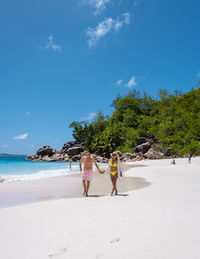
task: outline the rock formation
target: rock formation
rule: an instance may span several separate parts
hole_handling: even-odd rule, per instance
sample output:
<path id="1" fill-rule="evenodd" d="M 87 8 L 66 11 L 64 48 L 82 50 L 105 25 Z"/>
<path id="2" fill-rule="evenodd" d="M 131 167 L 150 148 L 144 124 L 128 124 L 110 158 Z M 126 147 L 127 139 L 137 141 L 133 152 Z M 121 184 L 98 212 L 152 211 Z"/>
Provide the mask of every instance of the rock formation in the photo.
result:
<path id="1" fill-rule="evenodd" d="M 158 142 L 157 139 L 153 138 L 138 137 L 136 140 L 137 145 L 134 148 L 132 153 L 123 153 L 119 151 L 116 151 L 118 155 L 120 160 L 124 162 L 135 161 L 139 161 L 145 159 L 159 159 L 166 158 L 171 156 L 171 147 L 166 148 L 163 150 L 161 146 Z M 50 162 L 51 161 L 69 161 L 70 159 L 75 162 L 79 161 L 83 155 L 83 144 L 77 141 L 70 141 L 66 143 L 65 142 L 61 150 L 57 150 L 49 146 L 44 146 L 37 151 L 36 154 L 28 156 L 26 160 L 46 161 Z M 99 154 L 93 154 L 97 162 L 107 163 L 109 159 L 104 157 L 103 155 L 98 153 Z"/>

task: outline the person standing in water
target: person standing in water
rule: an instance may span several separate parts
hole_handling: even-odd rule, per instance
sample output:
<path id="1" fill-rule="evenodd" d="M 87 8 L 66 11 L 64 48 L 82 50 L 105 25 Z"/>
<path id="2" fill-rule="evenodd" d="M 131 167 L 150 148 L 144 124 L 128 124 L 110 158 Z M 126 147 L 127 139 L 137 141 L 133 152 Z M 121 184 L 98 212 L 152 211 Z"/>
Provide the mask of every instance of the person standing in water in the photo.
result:
<path id="1" fill-rule="evenodd" d="M 97 169 L 100 174 L 102 173 L 98 165 L 93 156 L 90 155 L 90 151 L 89 150 L 85 150 L 84 153 L 85 156 L 80 160 L 80 164 L 79 165 L 82 178 L 83 187 L 84 189 L 83 196 L 88 196 L 89 186 L 90 188 L 90 183 L 92 179 L 93 171 L 93 163 L 94 163 Z M 82 171 L 82 163 L 84 163 L 84 168 Z"/>
<path id="2" fill-rule="evenodd" d="M 191 154 L 188 154 L 188 164 L 191 164 L 191 160 L 192 156 Z"/>
<path id="3" fill-rule="evenodd" d="M 70 158 L 69 163 L 69 168 L 71 172 L 72 170 L 71 165 L 72 161 Z"/>
<path id="4" fill-rule="evenodd" d="M 121 180 L 122 177 L 122 173 L 120 165 L 120 159 L 119 161 L 118 156 L 116 152 L 112 152 L 114 153 L 111 153 L 111 158 L 108 165 L 104 171 L 105 172 L 108 168 L 110 171 L 110 177 L 113 187 L 112 186 L 111 197 L 115 191 L 115 195 L 119 194 L 118 193 L 117 187 L 116 187 L 118 176 Z"/>

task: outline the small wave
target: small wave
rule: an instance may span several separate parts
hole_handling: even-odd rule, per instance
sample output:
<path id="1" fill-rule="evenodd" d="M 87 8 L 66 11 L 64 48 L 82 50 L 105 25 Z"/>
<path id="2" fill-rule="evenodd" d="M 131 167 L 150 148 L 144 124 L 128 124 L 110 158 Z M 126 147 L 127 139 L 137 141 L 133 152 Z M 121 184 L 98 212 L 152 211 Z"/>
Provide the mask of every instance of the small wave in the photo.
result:
<path id="1" fill-rule="evenodd" d="M 7 174 L 6 173 L 0 174 L 0 178 L 3 179 L 2 182 L 17 182 L 41 179 L 52 177 L 54 177 L 66 175 L 79 173 L 79 166 L 80 165 L 76 164 L 72 166 L 72 170 L 69 169 L 69 167 L 63 168 L 59 168 L 45 169 L 37 169 L 39 170 L 35 172 L 25 171 L 28 169 L 26 168 L 21 169 L 21 173 L 16 171 L 17 172 L 14 172 Z M 99 167 L 102 168 L 103 166 L 103 164 L 99 164 Z"/>
<path id="2" fill-rule="evenodd" d="M 76 171 L 74 170 L 72 171 L 68 169 L 58 169 L 56 170 L 46 170 L 40 171 L 36 173 L 29 174 L 23 175 L 12 175 L 6 176 L 5 174 L 2 178 L 6 181 L 4 182 L 14 182 L 23 181 L 34 180 L 47 178 L 51 177 L 55 177 L 60 176 L 74 174 L 78 173 L 77 169 Z"/>

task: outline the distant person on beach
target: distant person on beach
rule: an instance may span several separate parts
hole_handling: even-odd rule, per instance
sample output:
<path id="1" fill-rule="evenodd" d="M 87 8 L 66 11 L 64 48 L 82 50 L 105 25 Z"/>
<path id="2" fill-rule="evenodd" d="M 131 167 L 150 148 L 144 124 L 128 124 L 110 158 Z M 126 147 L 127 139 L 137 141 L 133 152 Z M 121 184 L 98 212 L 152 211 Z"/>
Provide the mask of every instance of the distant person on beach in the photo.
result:
<path id="1" fill-rule="evenodd" d="M 192 156 L 191 154 L 188 154 L 188 164 L 191 164 L 191 160 Z"/>
<path id="2" fill-rule="evenodd" d="M 174 159 L 169 163 L 175 165 L 176 163 Z"/>
<path id="3" fill-rule="evenodd" d="M 116 152 L 112 152 L 114 153 L 111 153 L 111 160 L 110 158 L 109 163 L 108 165 L 104 171 L 105 172 L 108 168 L 110 171 L 110 177 L 113 187 L 112 186 L 111 197 L 115 191 L 115 195 L 117 195 L 118 194 L 117 187 L 116 187 L 118 176 L 121 180 L 122 174 L 122 173 L 120 165 L 120 161 Z"/>
<path id="4" fill-rule="evenodd" d="M 85 150 L 84 153 L 85 156 L 80 160 L 80 164 L 79 165 L 82 178 L 83 186 L 84 189 L 83 196 L 88 196 L 89 186 L 90 188 L 90 183 L 92 179 L 93 171 L 93 163 L 94 163 L 97 169 L 100 174 L 103 173 L 99 168 L 99 167 L 93 156 L 92 157 L 89 150 Z M 82 163 L 84 163 L 84 168 L 82 171 Z"/>
<path id="5" fill-rule="evenodd" d="M 72 170 L 71 165 L 72 161 L 70 158 L 69 163 L 69 168 L 71 172 Z"/>

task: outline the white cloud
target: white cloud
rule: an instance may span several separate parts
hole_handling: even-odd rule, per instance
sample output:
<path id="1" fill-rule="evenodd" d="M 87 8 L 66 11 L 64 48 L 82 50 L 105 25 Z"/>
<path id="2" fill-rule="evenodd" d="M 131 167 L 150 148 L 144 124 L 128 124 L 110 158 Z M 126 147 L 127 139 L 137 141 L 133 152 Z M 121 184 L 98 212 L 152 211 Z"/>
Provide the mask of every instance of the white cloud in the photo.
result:
<path id="1" fill-rule="evenodd" d="M 86 32 L 87 36 L 89 37 L 88 44 L 89 47 L 92 47 L 96 45 L 100 39 L 101 38 L 107 34 L 107 33 L 111 31 L 113 22 L 113 19 L 111 18 L 105 18 L 105 20 L 101 22 L 94 28 L 88 28 L 88 30 Z"/>
<path id="2" fill-rule="evenodd" d="M 123 13 L 122 17 L 123 15 L 124 18 L 124 24 L 128 24 L 126 25 L 130 24 L 131 18 L 130 13 L 129 12 Z"/>
<path id="3" fill-rule="evenodd" d="M 114 27 L 115 31 L 116 31 L 120 30 L 123 25 L 129 25 L 130 23 L 130 13 L 127 12 L 127 13 L 122 14 L 123 19 L 120 20 L 118 17 L 117 20 L 115 22 Z"/>
<path id="4" fill-rule="evenodd" d="M 34 148 L 36 146 L 34 145 L 30 145 L 30 148 Z"/>
<path id="5" fill-rule="evenodd" d="M 200 72 L 199 73 L 198 71 L 197 76 L 200 77 Z"/>
<path id="6" fill-rule="evenodd" d="M 60 45 L 56 45 L 54 42 L 53 34 L 52 36 L 51 34 L 48 38 L 47 45 L 46 43 L 45 49 L 52 49 L 56 51 L 61 51 L 61 49 L 62 49 Z"/>
<path id="7" fill-rule="evenodd" d="M 137 77 L 132 76 L 128 83 L 125 85 L 126 87 L 130 88 L 137 85 L 136 78 Z"/>
<path id="8" fill-rule="evenodd" d="M 30 112 L 26 112 L 26 115 L 29 116 L 30 114 Z"/>
<path id="9" fill-rule="evenodd" d="M 28 133 L 26 133 L 21 135 L 15 136 L 12 138 L 18 140 L 23 140 L 27 138 L 28 137 Z"/>
<path id="10" fill-rule="evenodd" d="M 112 1 L 110 0 L 83 0 L 82 3 L 90 6 L 95 9 L 95 14 L 99 14 L 104 10 L 106 9 L 106 5 Z"/>
<path id="11" fill-rule="evenodd" d="M 114 26 L 115 31 L 116 31 L 120 30 L 123 25 L 123 22 L 121 21 L 117 21 Z"/>
<path id="12" fill-rule="evenodd" d="M 90 113 L 88 117 L 84 117 L 80 119 L 82 120 L 88 120 L 89 121 L 93 119 L 97 116 L 97 113 L 93 112 L 94 113 Z"/>
<path id="13" fill-rule="evenodd" d="M 107 18 L 106 18 L 101 22 L 94 28 L 91 28 L 89 27 L 86 32 L 86 35 L 89 37 L 88 44 L 89 47 L 93 47 L 96 46 L 100 39 L 110 32 L 113 31 L 119 31 L 122 27 L 122 26 L 130 24 L 130 13 L 127 12 L 127 13 L 122 14 L 121 19 L 119 17 L 116 19 L 111 18 L 113 17 Z"/>
<path id="14" fill-rule="evenodd" d="M 122 84 L 123 80 L 119 79 L 121 80 L 116 81 L 115 85 L 116 84 L 118 86 L 120 86 Z"/>
<path id="15" fill-rule="evenodd" d="M 10 146 L 6 144 L 2 144 L 1 147 L 4 148 L 8 148 Z"/>

